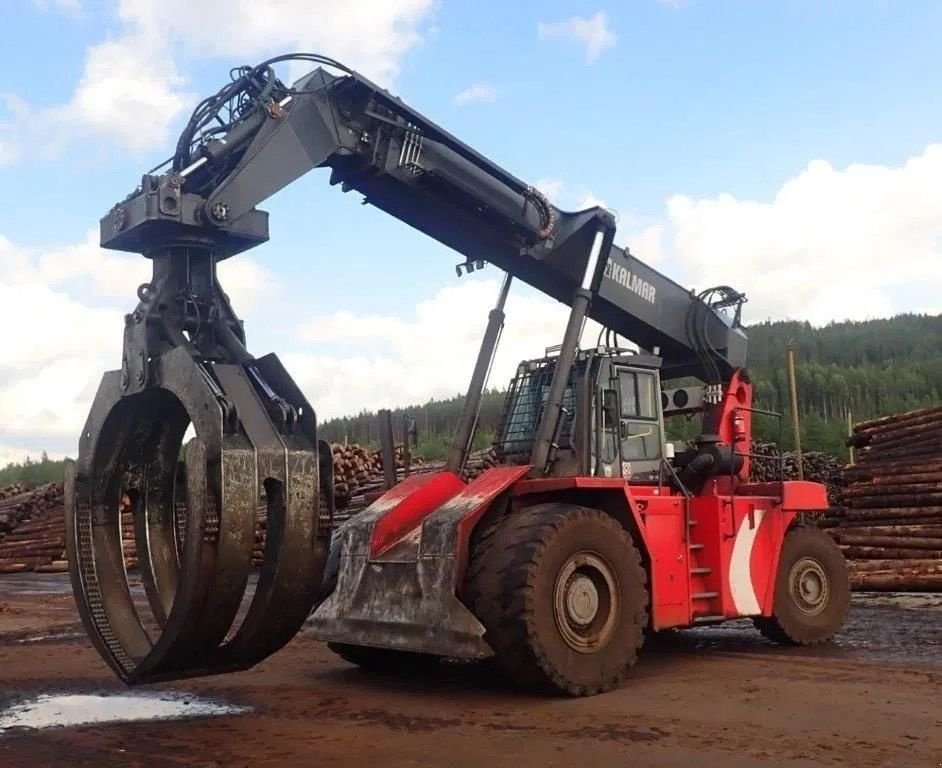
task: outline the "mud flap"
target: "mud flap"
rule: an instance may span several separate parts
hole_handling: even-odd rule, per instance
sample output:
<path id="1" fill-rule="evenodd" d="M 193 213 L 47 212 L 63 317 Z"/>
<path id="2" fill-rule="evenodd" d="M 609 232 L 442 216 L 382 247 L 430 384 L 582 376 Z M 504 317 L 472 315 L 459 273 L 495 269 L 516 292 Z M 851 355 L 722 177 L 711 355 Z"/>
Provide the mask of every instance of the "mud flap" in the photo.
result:
<path id="1" fill-rule="evenodd" d="M 528 467 L 492 468 L 467 486 L 449 472 L 412 476 L 377 500 L 372 506 L 346 524 L 341 535 L 340 564 L 336 588 L 307 621 L 307 629 L 320 640 L 432 654 L 455 658 L 479 659 L 494 655 L 484 638 L 485 628 L 457 596 L 461 571 L 462 540 L 465 546 L 473 525 L 500 493 L 528 472 Z"/>

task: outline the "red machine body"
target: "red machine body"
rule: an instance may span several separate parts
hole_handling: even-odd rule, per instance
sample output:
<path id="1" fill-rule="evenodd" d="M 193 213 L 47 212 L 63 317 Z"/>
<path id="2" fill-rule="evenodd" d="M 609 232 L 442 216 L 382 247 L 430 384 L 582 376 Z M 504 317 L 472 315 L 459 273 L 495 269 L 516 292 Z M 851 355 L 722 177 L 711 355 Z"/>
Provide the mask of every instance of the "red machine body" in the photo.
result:
<path id="1" fill-rule="evenodd" d="M 376 627 L 376 596 L 397 607 L 399 627 L 429 621 L 427 616 L 404 617 L 401 612 L 432 602 L 443 605 L 439 597 L 443 591 L 462 599 L 474 529 L 491 509 L 511 516 L 530 506 L 551 501 L 603 510 L 621 524 L 638 546 L 648 578 L 651 630 L 688 627 L 743 617 L 772 616 L 775 585 L 784 538 L 800 514 L 827 508 L 825 488 L 817 483 L 794 481 L 756 483 L 748 482 L 748 451 L 751 423 L 751 385 L 736 374 L 712 410 L 721 442 L 734 447 L 742 460 L 737 471 L 710 478 L 693 496 L 659 482 L 638 483 L 623 477 L 566 476 L 536 477 L 530 464 L 491 468 L 467 484 L 448 470 L 410 477 L 377 499 L 360 517 L 370 534 L 367 539 L 350 537 L 343 546 L 348 568 L 362 571 L 352 582 L 371 597 L 362 616 L 357 615 L 355 595 L 338 610 L 331 609 L 332 596 L 312 619 L 316 633 L 331 641 L 351 642 L 366 625 Z M 483 629 L 466 610 L 453 603 L 436 624 L 440 631 L 419 647 L 412 638 L 401 647 L 446 655 L 461 651 L 476 657 L 489 655 Z M 417 576 L 407 584 L 382 572 L 408 565 Z M 438 578 L 423 580 L 423 572 L 445 575 L 447 586 Z M 377 579 L 364 587 L 363 576 L 372 570 Z M 388 626 L 384 628 L 384 645 L 396 634 Z M 396 595 L 389 594 L 389 584 L 402 591 Z"/>

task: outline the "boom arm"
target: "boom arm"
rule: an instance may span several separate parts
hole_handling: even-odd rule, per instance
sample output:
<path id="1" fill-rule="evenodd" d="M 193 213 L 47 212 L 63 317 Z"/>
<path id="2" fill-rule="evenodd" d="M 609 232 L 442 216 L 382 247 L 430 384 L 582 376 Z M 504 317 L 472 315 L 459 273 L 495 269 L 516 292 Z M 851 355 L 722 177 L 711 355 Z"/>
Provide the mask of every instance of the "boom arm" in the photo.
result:
<path id="1" fill-rule="evenodd" d="M 335 76 L 320 67 L 288 88 L 275 78 L 268 62 L 243 72 L 241 78 L 201 104 L 179 142 L 172 171 L 160 177 L 146 176 L 141 191 L 116 207 L 102 221 L 102 246 L 146 253 L 156 240 L 199 238 L 214 242 L 216 262 L 267 239 L 267 219 L 256 206 L 313 168 L 329 167 L 331 184 L 362 193 L 367 201 L 464 255 L 470 261 L 487 261 L 570 306 L 575 291 L 582 283 L 595 233 L 603 231 L 602 254 L 588 286 L 592 294 L 589 316 L 648 350 L 658 349 L 668 376 L 692 375 L 708 382 L 726 378 L 745 362 L 746 338 L 738 324 L 739 294 L 727 289 L 719 303 L 708 303 L 612 244 L 614 218 L 600 207 L 572 213 L 559 210 L 541 194 L 357 73 Z M 198 136 L 208 117 L 216 117 L 218 124 L 207 139 Z M 724 302 L 737 307 L 732 321 L 725 320 L 720 310 Z M 219 116 L 229 109 L 229 122 Z"/>

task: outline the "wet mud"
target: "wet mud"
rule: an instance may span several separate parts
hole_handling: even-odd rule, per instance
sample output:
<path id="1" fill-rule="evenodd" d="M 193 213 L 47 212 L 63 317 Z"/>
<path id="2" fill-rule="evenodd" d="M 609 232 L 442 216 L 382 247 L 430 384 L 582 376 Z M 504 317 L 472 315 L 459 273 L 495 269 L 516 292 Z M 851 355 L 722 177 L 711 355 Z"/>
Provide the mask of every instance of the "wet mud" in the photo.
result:
<path id="1" fill-rule="evenodd" d="M 301 634 L 276 656 L 244 673 L 128 690 L 111 675 L 81 632 L 66 577 L 25 575 L 0 579 L 0 766 L 339 766 L 396 768 L 400 766 L 683 766 L 738 768 L 757 766 L 846 766 L 912 768 L 942 765 L 942 595 L 855 595 L 850 619 L 835 643 L 812 649 L 786 648 L 767 642 L 745 621 L 719 627 L 657 634 L 647 645 L 636 668 L 618 691 L 589 699 L 558 699 L 518 693 L 481 665 L 452 663 L 420 676 L 370 675 L 343 662 L 311 638 Z"/>

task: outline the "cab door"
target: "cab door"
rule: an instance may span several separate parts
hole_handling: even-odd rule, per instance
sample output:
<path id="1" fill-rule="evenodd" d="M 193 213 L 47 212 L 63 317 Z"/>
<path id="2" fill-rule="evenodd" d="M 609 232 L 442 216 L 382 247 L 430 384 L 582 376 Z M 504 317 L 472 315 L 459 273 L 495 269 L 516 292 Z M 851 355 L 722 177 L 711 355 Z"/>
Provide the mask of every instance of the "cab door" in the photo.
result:
<path id="1" fill-rule="evenodd" d="M 626 366 L 613 366 L 612 386 L 617 389 L 619 408 L 618 443 L 620 462 L 620 473 L 626 480 L 639 482 L 659 480 L 664 449 L 663 419 L 661 410 L 659 378 L 656 370 Z"/>

